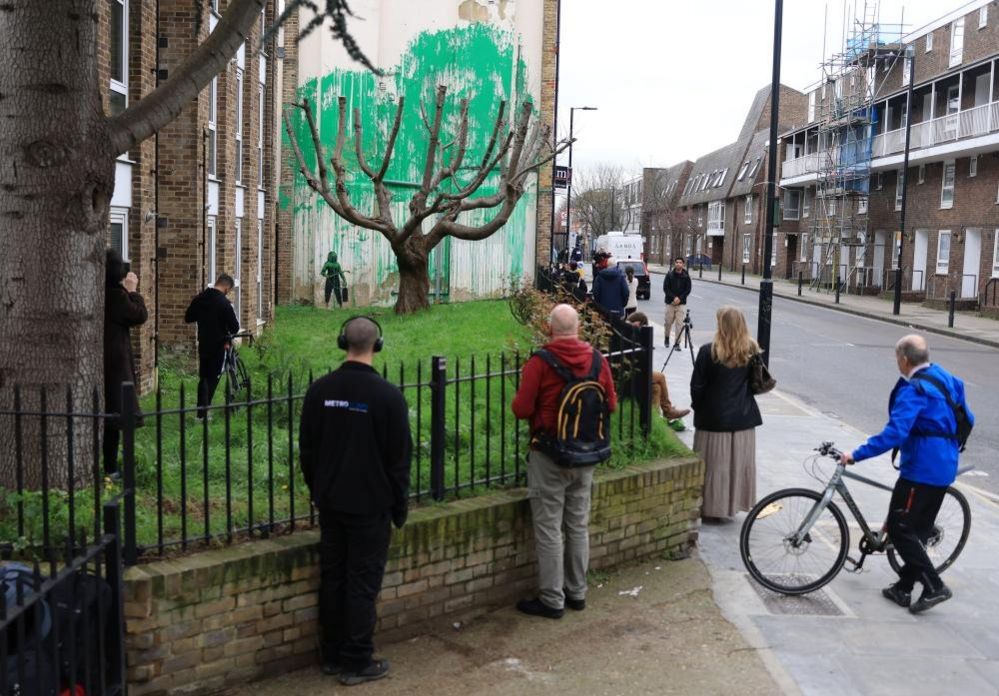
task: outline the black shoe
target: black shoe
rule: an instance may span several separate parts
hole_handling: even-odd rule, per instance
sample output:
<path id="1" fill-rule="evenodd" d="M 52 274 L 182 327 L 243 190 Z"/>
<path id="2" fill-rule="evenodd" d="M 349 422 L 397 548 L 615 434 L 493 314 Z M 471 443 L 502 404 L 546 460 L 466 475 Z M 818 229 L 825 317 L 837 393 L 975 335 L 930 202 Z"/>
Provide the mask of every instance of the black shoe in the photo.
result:
<path id="1" fill-rule="evenodd" d="M 586 599 L 574 599 L 566 595 L 564 600 L 566 608 L 576 611 L 581 611 L 585 610 L 586 604 Z"/>
<path id="2" fill-rule="evenodd" d="M 342 685 L 349 686 L 359 685 L 363 683 L 380 679 L 386 676 L 389 671 L 389 661 L 382 659 L 374 660 L 366 667 L 360 670 L 354 671 L 342 671 L 339 677 L 339 681 Z"/>
<path id="3" fill-rule="evenodd" d="M 343 666 L 339 662 L 329 661 L 324 661 L 321 665 L 322 672 L 327 675 L 337 675 L 343 672 Z"/>
<path id="4" fill-rule="evenodd" d="M 565 610 L 550 607 L 542 602 L 538 597 L 533 599 L 523 600 L 517 603 L 516 608 L 521 612 L 529 615 L 542 617 L 552 619 L 561 619 Z"/>
<path id="5" fill-rule="evenodd" d="M 896 583 L 886 588 L 882 589 L 882 595 L 899 606 L 905 608 L 909 608 L 911 601 L 911 592 L 900 587 L 900 583 Z"/>
<path id="6" fill-rule="evenodd" d="M 952 592 L 946 585 L 941 585 L 937 590 L 924 590 L 919 599 L 909 607 L 910 613 L 916 614 L 921 613 L 953 597 Z"/>

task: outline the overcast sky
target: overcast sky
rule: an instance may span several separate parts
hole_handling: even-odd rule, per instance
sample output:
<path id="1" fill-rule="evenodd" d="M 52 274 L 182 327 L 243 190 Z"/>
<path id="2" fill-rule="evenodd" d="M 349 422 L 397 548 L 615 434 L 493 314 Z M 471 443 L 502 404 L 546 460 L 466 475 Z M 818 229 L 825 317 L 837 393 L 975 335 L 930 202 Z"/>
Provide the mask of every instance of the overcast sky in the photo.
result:
<path id="1" fill-rule="evenodd" d="M 735 140 L 755 92 L 771 82 L 774 9 L 773 0 L 562 0 L 559 106 L 559 132 L 568 136 L 570 106 L 597 106 L 598 112 L 576 112 L 573 162 L 578 175 L 597 163 L 615 163 L 633 175 L 650 166 L 667 166 L 708 153 Z M 838 52 L 842 44 L 844 0 L 784 0 L 781 82 L 802 91 L 819 79 L 822 58 L 824 17 L 828 7 L 827 54 Z M 912 31 L 963 5 L 966 0 L 881 0 L 881 25 L 901 23 L 903 10 L 907 31 Z M 851 0 L 862 7 L 865 0 Z"/>

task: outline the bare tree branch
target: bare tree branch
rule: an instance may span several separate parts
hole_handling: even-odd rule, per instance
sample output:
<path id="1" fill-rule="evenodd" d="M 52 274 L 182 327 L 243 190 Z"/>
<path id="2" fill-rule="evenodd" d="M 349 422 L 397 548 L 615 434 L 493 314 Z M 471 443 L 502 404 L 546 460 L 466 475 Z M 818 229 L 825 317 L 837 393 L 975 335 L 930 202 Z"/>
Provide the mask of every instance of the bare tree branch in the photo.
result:
<path id="1" fill-rule="evenodd" d="M 310 124 L 310 129 L 320 171 L 320 178 L 316 177 L 308 166 L 293 130 L 290 117 L 287 111 L 284 115 L 285 128 L 291 142 L 301 172 L 309 186 L 320 195 L 337 214 L 343 216 L 342 209 L 338 202 L 332 195 L 329 189 L 327 176 L 324 161 L 325 155 L 321 153 L 323 149 L 311 115 L 311 108 L 308 102 L 304 100 L 301 104 L 296 106 L 303 109 Z"/>
<path id="2" fill-rule="evenodd" d="M 303 39 L 323 24 L 326 19 L 330 19 L 330 30 L 334 40 L 340 42 L 344 47 L 351 59 L 363 65 L 374 74 L 381 76 L 384 72 L 374 66 L 361 49 L 347 28 L 347 16 L 357 18 L 350 9 L 347 0 L 325 0 L 324 10 L 320 10 L 315 0 L 288 0 L 284 10 L 274 23 L 264 33 L 260 41 L 261 47 L 272 40 L 281 24 L 302 8 L 310 9 L 316 16 L 299 32 L 299 40 Z"/>

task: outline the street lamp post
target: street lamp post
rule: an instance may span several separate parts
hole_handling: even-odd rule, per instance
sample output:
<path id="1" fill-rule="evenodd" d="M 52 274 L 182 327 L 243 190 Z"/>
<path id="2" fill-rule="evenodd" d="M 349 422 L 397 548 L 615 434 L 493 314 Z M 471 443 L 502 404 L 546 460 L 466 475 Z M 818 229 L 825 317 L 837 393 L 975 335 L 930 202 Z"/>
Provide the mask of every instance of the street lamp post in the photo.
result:
<path id="1" fill-rule="evenodd" d="M 573 135 L 574 121 L 574 110 L 596 111 L 596 107 L 583 106 L 585 107 L 570 107 L 570 126 L 568 156 L 568 163 L 569 175 L 567 183 L 566 227 L 565 232 L 567 245 L 569 236 L 571 229 L 571 195 L 573 174 L 572 171 L 572 157 L 574 137 Z"/>
<path id="2" fill-rule="evenodd" d="M 759 292 L 758 329 L 758 342 L 761 348 L 764 363 L 769 365 L 769 354 L 772 316 L 773 286 L 771 264 L 776 208 L 775 198 L 776 194 L 777 149 L 780 81 L 780 65 L 782 30 L 782 12 L 783 0 L 776 0 L 775 13 L 770 125 L 768 156 L 767 191 L 767 213 L 764 243 L 763 274 Z"/>
<path id="3" fill-rule="evenodd" d="M 914 75 L 914 45 L 906 46 L 906 60 L 908 64 L 909 76 L 906 100 L 906 125 L 904 158 L 903 167 L 901 171 L 902 181 L 900 220 L 900 233 L 895 276 L 895 283 L 893 299 L 893 315 L 899 315 L 902 295 L 902 278 L 903 272 L 902 268 L 907 196 L 912 116 L 911 109 L 913 93 Z"/>

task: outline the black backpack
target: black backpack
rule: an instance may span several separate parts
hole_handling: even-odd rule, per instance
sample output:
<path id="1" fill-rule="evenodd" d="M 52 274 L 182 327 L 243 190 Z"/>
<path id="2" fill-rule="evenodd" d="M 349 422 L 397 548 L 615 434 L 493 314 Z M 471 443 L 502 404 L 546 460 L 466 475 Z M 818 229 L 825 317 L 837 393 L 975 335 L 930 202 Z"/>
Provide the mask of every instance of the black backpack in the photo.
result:
<path id="1" fill-rule="evenodd" d="M 920 371 L 914 374 L 911 379 L 924 381 L 934 385 L 944 397 L 952 410 L 956 421 L 956 433 L 914 430 L 913 434 L 921 436 L 953 439 L 957 441 L 960 453 L 965 450 L 966 443 L 972 431 L 973 427 L 963 404 L 957 404 L 951 397 L 949 391 L 940 380 L 924 371 Z"/>
<path id="2" fill-rule="evenodd" d="M 611 456 L 609 411 L 606 391 L 598 380 L 603 364 L 603 358 L 598 349 L 593 350 L 592 366 L 588 375 L 578 378 L 549 351 L 542 349 L 533 354 L 545 361 L 565 382 L 559 399 L 554 433 L 536 433 L 531 439 L 536 448 L 549 455 L 558 465 L 571 468 L 594 465 L 606 460 Z"/>

